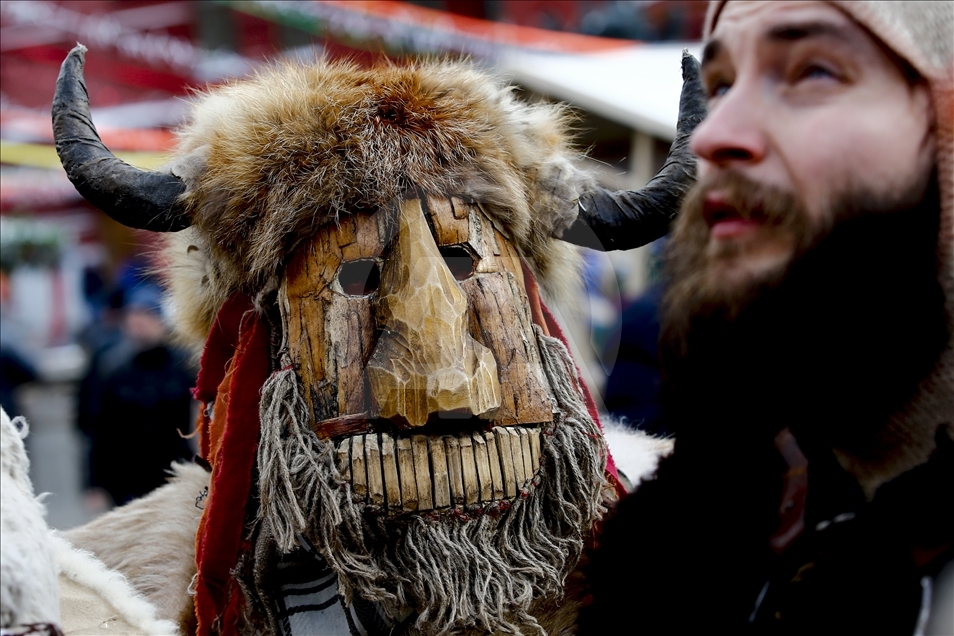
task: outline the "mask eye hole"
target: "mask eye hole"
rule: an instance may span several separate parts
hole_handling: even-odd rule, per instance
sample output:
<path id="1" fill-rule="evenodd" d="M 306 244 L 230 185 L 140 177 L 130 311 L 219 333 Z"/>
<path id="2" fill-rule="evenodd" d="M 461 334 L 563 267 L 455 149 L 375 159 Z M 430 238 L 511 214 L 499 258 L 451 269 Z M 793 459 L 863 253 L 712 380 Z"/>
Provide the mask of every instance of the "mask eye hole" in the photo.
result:
<path id="1" fill-rule="evenodd" d="M 367 296 L 376 291 L 380 284 L 380 271 L 377 262 L 368 258 L 342 263 L 338 271 L 337 280 L 342 292 L 350 296 Z"/>
<path id="2" fill-rule="evenodd" d="M 461 281 L 466 280 L 473 276 L 476 270 L 477 262 L 473 254 L 461 245 L 440 246 L 439 250 L 448 268 L 456 280 Z"/>

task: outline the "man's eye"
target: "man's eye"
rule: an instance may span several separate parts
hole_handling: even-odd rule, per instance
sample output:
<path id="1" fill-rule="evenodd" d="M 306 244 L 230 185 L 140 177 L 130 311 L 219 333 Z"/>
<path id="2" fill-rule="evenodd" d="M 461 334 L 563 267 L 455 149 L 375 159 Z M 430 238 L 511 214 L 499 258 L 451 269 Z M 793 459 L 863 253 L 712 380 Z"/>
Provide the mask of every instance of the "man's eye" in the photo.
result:
<path id="1" fill-rule="evenodd" d="M 708 95 L 709 99 L 725 95 L 731 87 L 731 83 L 724 81 L 716 81 L 708 88 Z"/>
<path id="2" fill-rule="evenodd" d="M 795 78 L 797 80 L 822 79 L 835 78 L 836 74 L 828 68 L 817 64 L 807 64 L 798 71 Z"/>
<path id="3" fill-rule="evenodd" d="M 380 284 L 380 273 L 378 265 L 374 260 L 366 259 L 342 263 L 339 269 L 337 279 L 343 293 L 350 296 L 366 296 L 377 290 Z"/>

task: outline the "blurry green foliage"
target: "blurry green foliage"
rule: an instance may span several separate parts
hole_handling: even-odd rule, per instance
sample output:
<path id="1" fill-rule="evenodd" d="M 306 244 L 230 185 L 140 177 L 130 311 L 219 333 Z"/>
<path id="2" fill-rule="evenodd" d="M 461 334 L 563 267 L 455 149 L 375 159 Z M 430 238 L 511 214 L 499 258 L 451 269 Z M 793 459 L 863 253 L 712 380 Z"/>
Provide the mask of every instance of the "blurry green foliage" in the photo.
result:
<path id="1" fill-rule="evenodd" d="M 10 272 L 20 267 L 52 268 L 58 266 L 68 239 L 65 230 L 49 222 L 19 217 L 1 217 L 0 222 L 0 270 Z"/>

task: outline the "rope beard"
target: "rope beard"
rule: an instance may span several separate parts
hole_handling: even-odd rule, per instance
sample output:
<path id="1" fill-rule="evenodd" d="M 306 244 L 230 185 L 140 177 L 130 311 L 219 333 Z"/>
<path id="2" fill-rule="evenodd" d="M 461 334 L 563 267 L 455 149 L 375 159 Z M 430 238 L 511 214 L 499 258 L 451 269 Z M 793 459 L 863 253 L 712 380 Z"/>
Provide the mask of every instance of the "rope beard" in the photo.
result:
<path id="1" fill-rule="evenodd" d="M 457 508 L 391 516 L 353 495 L 351 483 L 338 470 L 334 442 L 319 440 L 311 430 L 309 414 L 298 377 L 290 365 L 272 375 L 262 390 L 261 410 L 262 436 L 258 456 L 260 496 L 258 543 L 273 543 L 274 549 L 256 550 L 256 558 L 295 551 L 298 533 L 306 537 L 338 574 L 341 592 L 349 604 L 354 595 L 379 603 L 387 614 L 396 618 L 410 609 L 419 613 L 412 629 L 424 634 L 442 634 L 466 628 L 517 633 L 543 633 L 529 609 L 534 599 L 561 597 L 565 580 L 582 553 L 585 537 L 605 511 L 601 492 L 605 484 L 606 449 L 601 432 L 588 413 L 579 390 L 577 371 L 564 344 L 536 330 L 543 366 L 558 405 L 553 421 L 541 431 L 541 468 L 515 500 L 495 502 L 474 513 Z M 261 577 L 243 584 L 248 593 L 269 598 Z M 266 570 L 268 563 L 255 563 L 255 572 Z"/>

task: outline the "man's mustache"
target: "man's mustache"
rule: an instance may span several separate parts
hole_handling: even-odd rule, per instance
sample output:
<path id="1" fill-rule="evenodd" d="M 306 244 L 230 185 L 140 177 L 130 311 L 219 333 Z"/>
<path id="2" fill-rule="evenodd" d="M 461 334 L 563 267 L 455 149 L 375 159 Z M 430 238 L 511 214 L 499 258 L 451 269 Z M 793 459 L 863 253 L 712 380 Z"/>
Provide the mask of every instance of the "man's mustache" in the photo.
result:
<path id="1" fill-rule="evenodd" d="M 709 222 L 705 217 L 706 199 L 717 194 L 721 205 L 730 210 L 745 220 L 754 220 L 770 226 L 781 226 L 793 224 L 795 217 L 805 218 L 805 208 L 794 194 L 781 188 L 757 182 L 736 172 L 727 171 L 700 180 L 689 193 L 684 203 L 681 216 L 687 216 L 690 223 Z"/>

